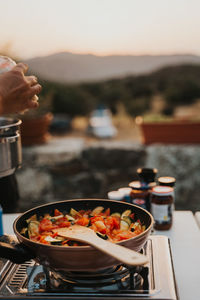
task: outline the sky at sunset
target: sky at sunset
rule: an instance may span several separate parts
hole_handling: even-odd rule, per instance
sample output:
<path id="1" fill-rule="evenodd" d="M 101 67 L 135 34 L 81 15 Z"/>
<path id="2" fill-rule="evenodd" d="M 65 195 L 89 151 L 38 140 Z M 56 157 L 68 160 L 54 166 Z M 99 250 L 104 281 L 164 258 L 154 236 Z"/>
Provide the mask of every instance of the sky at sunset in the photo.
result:
<path id="1" fill-rule="evenodd" d="M 37 56 L 41 56 L 63 51 L 68 51 L 78 53 L 90 53 L 98 55 L 123 54 L 131 54 L 135 55 L 148 54 L 174 54 L 187 53 L 200 55 L 200 0 L 83 0 L 0 0 L 0 50 L 7 48 L 14 54 L 21 58 L 29 58 Z"/>

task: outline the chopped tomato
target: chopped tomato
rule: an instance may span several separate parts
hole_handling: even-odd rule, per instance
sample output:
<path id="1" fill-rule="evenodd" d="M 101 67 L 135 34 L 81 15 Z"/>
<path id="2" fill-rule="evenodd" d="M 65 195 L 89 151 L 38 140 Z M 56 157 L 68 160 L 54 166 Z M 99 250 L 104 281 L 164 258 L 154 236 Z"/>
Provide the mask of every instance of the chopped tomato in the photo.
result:
<path id="1" fill-rule="evenodd" d="M 110 216 L 106 218 L 105 222 L 106 226 L 109 230 L 110 231 L 112 231 L 114 229 L 119 229 L 120 225 L 120 219 L 116 217 L 114 217 Z"/>
<path id="2" fill-rule="evenodd" d="M 68 221 L 64 221 L 59 223 L 59 227 L 68 227 L 72 224 Z"/>
<path id="3" fill-rule="evenodd" d="M 81 218 L 77 220 L 76 219 L 76 224 L 83 226 L 87 226 L 89 223 L 89 219 L 85 217 L 83 217 Z"/>
<path id="4" fill-rule="evenodd" d="M 54 238 L 59 235 L 58 234 L 56 231 L 55 233 L 51 234 L 51 237 Z"/>
<path id="5" fill-rule="evenodd" d="M 95 223 L 97 221 L 104 221 L 104 218 L 103 217 L 98 215 L 99 216 L 95 216 L 90 218 L 91 224 Z"/>
<path id="6" fill-rule="evenodd" d="M 134 218 L 135 214 L 133 213 L 128 216 L 133 220 L 134 220 Z"/>
<path id="7" fill-rule="evenodd" d="M 58 216 L 63 214 L 57 209 L 55 209 L 54 212 L 54 216 Z"/>
<path id="8" fill-rule="evenodd" d="M 128 239 L 134 236 L 136 234 L 131 233 L 133 232 L 127 231 L 123 231 L 119 232 L 116 236 L 116 240 L 119 241 Z"/>
<path id="9" fill-rule="evenodd" d="M 107 208 L 104 214 L 106 216 L 110 216 L 110 208 Z"/>
<path id="10" fill-rule="evenodd" d="M 54 224 L 48 219 L 44 218 L 40 221 L 39 229 L 40 233 L 42 231 L 49 231 L 53 229 L 54 228 L 56 228 L 52 225 Z"/>

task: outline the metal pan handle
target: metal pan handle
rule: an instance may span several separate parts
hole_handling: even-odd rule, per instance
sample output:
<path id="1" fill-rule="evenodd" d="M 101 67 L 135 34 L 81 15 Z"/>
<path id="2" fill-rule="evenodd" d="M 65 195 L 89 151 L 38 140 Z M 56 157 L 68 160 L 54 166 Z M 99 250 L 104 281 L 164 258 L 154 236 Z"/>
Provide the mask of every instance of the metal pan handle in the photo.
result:
<path id="1" fill-rule="evenodd" d="M 0 257 L 3 258 L 9 259 L 10 261 L 14 263 L 19 264 L 23 263 L 31 259 L 35 258 L 35 255 L 27 248 L 21 243 L 18 243 L 15 238 L 9 235 L 3 235 L 1 236 L 0 237 Z"/>

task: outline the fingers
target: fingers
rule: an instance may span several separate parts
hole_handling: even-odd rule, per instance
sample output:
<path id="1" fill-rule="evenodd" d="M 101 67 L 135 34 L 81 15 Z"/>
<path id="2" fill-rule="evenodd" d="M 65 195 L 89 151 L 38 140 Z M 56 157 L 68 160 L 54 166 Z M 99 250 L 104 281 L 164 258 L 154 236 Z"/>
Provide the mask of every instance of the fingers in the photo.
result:
<path id="1" fill-rule="evenodd" d="M 31 98 L 28 102 L 28 108 L 33 109 L 37 108 L 39 105 L 39 103 L 32 98 L 32 100 Z"/>
<path id="2" fill-rule="evenodd" d="M 41 92 L 42 88 L 40 84 L 35 84 L 34 86 L 30 87 L 30 97 L 34 97 L 32 96 L 39 94 Z"/>
<path id="3" fill-rule="evenodd" d="M 18 71 L 19 71 L 25 74 L 26 73 L 28 69 L 28 65 L 24 63 L 18 63 L 13 69 L 13 70 Z"/>
<path id="4" fill-rule="evenodd" d="M 28 85 L 32 86 L 36 85 L 38 81 L 37 78 L 38 77 L 31 75 L 33 76 L 26 76 L 26 81 L 30 84 Z"/>

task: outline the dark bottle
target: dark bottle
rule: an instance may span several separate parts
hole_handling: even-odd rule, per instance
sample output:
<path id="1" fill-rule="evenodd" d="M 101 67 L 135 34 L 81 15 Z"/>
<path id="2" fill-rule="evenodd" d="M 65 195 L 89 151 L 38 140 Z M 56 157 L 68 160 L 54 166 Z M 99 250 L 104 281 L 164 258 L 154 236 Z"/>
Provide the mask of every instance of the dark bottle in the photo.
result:
<path id="1" fill-rule="evenodd" d="M 155 178 L 157 174 L 158 170 L 155 168 L 138 168 L 137 171 L 137 173 L 139 180 L 143 185 L 147 185 L 148 183 L 155 182 Z"/>

